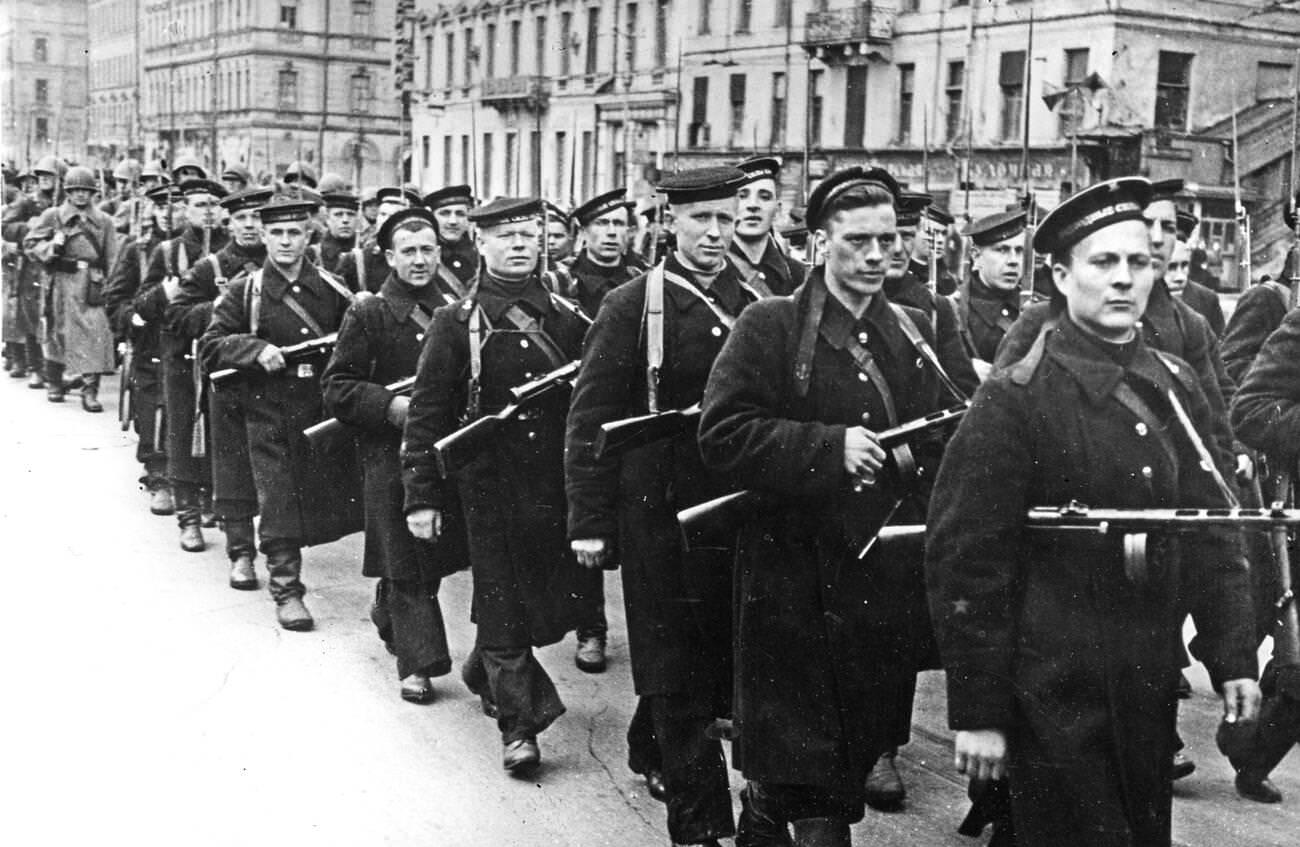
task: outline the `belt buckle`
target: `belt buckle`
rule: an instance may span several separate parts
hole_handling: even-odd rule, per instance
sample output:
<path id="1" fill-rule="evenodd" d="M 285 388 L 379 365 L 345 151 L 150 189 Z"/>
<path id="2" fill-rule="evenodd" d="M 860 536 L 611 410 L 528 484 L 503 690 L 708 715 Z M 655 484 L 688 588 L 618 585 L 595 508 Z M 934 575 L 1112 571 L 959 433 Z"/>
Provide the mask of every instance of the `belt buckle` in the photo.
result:
<path id="1" fill-rule="evenodd" d="M 76 260 L 76 266 L 78 270 L 85 270 L 90 267 L 90 263 L 86 260 Z"/>
<path id="2" fill-rule="evenodd" d="M 314 377 L 315 375 L 314 365 L 311 363 L 301 363 L 297 365 L 295 376 L 301 379 Z"/>

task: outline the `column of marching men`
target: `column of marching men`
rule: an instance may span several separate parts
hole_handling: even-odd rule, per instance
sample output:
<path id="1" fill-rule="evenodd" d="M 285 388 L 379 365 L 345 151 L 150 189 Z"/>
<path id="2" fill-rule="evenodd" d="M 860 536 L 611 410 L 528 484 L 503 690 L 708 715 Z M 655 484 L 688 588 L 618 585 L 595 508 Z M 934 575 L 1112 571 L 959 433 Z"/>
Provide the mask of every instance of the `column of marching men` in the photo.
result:
<path id="1" fill-rule="evenodd" d="M 621 575 L 636 708 L 627 732 L 627 765 L 665 805 L 673 844 L 846 845 L 866 806 L 895 812 L 908 797 L 894 758 L 908 742 L 918 671 L 944 668 L 957 768 L 971 778 L 967 835 L 993 824 L 992 844 L 1169 844 L 1172 782 L 1193 772 L 1175 723 L 1190 658 L 1205 664 L 1225 707 L 1218 739 L 1244 798 L 1280 802 L 1268 775 L 1298 740 L 1300 675 L 1285 545 L 1229 525 L 1177 537 L 1156 530 L 1137 554 L 1127 534 L 1028 531 L 1027 509 L 1076 503 L 1130 510 L 1259 507 L 1285 498 L 1300 436 L 1300 247 L 1290 249 L 1281 277 L 1248 288 L 1226 326 L 1217 296 L 1194 279 L 1194 230 L 1181 181 L 1122 177 L 1083 190 L 1049 212 L 1016 206 L 966 224 L 970 273 L 949 272 L 941 252 L 953 216 L 878 168 L 847 167 L 820 181 L 792 226 L 777 232 L 780 162 L 767 158 L 667 175 L 640 209 L 617 189 L 566 210 L 539 198 L 500 197 L 481 205 L 463 184 L 422 195 L 412 186 L 351 187 L 298 161 L 265 187 L 238 166 L 210 175 L 197 160 L 117 166 L 110 198 L 103 177 L 49 157 L 15 179 L 3 213 L 6 370 L 56 403 L 75 390 L 86 413 L 101 413 L 100 378 L 122 367 L 121 428 L 133 428 L 150 511 L 176 517 L 182 551 L 206 550 L 205 528 L 223 532 L 232 589 L 258 589 L 258 553 L 281 627 L 310 631 L 302 549 L 364 532 L 363 575 L 377 581 L 370 617 L 395 660 L 401 698 L 428 704 L 453 666 L 438 596 L 441 579 L 469 568 L 476 639 L 460 675 L 500 730 L 504 769 L 527 776 L 542 762 L 538 737 L 566 711 L 562 695 L 533 651 L 575 634 L 575 664 L 591 674 L 606 670 L 605 570 Z M 1271 634 L 1276 646 L 1261 697 L 1254 651 Z M 723 754 L 746 778 L 737 817 Z M 1180 638 L 1188 614 L 1197 625 L 1189 656 Z"/>

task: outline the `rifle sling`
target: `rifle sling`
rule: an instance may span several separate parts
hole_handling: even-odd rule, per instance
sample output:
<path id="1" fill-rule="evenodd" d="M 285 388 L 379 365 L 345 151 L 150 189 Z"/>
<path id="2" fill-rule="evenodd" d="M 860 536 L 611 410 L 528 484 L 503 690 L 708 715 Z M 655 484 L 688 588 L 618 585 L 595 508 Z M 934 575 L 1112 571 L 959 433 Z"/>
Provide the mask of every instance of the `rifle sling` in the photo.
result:
<path id="1" fill-rule="evenodd" d="M 891 307 L 904 334 L 919 353 L 924 361 L 930 366 L 948 391 L 960 402 L 964 402 L 969 399 L 951 379 L 942 365 L 930 344 L 926 341 L 913 321 L 901 306 L 891 303 Z M 936 317 L 938 305 L 936 304 Z"/>
<path id="2" fill-rule="evenodd" d="M 813 338 L 818 335 L 834 348 L 840 348 L 839 344 L 831 338 L 822 324 L 822 320 L 826 303 L 827 293 L 824 284 L 811 287 L 809 311 L 801 333 L 800 347 L 797 354 L 795 375 L 797 388 L 802 396 L 806 395 L 811 378 L 813 351 Z M 857 368 L 868 378 L 880 397 L 885 408 L 888 425 L 892 428 L 898 425 L 896 405 L 886 379 L 870 351 L 850 335 L 842 345 L 853 359 Z"/>
<path id="3" fill-rule="evenodd" d="M 457 299 L 465 297 L 468 292 L 457 277 L 443 264 L 440 261 L 437 266 L 436 273 L 437 277 L 454 293 Z"/>
<path id="4" fill-rule="evenodd" d="M 285 305 L 301 320 L 305 323 L 310 330 L 317 338 L 327 334 L 321 326 L 297 300 L 291 293 L 286 292 L 282 299 Z"/>

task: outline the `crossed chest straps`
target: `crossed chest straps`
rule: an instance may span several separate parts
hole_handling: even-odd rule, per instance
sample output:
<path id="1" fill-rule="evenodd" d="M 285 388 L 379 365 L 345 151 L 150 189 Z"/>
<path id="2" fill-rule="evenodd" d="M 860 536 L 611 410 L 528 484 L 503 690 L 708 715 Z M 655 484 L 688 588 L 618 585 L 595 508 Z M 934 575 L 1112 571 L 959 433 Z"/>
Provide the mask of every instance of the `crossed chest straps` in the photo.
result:
<path id="1" fill-rule="evenodd" d="M 447 302 L 451 303 L 463 298 L 469 293 L 469 288 L 440 261 L 435 270 L 435 275 L 455 296 L 443 295 Z M 351 249 L 356 270 L 358 291 L 368 291 L 367 280 L 366 249 L 360 245 Z"/>
<path id="2" fill-rule="evenodd" d="M 249 283 L 245 290 L 245 310 L 249 318 L 249 332 L 256 337 L 259 329 L 262 291 L 263 270 L 259 268 L 251 274 Z M 290 291 L 285 291 L 281 300 L 305 325 L 314 334 L 314 338 L 319 338 L 328 334 L 294 296 Z M 356 295 L 339 281 L 326 272 L 318 270 L 318 277 L 350 304 L 356 301 Z"/>
<path id="3" fill-rule="evenodd" d="M 470 373 L 467 388 L 466 420 L 475 420 L 481 413 L 482 347 L 493 333 L 505 331 L 518 331 L 528 335 L 549 360 L 551 369 L 559 368 L 569 361 L 559 346 L 546 332 L 539 321 L 531 316 L 517 305 L 511 305 L 502 316 L 510 326 L 497 329 L 492 326 L 481 306 L 476 302 L 472 304 L 468 322 Z M 549 295 L 551 302 L 561 308 L 554 295 Z"/>

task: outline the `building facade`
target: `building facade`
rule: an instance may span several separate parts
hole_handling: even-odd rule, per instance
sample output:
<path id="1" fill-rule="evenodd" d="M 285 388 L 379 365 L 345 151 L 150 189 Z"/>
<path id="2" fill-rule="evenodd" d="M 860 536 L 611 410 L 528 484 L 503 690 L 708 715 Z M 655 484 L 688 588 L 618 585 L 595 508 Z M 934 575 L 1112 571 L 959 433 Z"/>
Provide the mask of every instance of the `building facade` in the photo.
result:
<path id="1" fill-rule="evenodd" d="M 168 158 L 188 152 L 209 165 L 243 164 L 257 177 L 278 176 L 289 162 L 301 159 L 321 173 L 334 171 L 357 186 L 396 180 L 403 169 L 406 131 L 393 83 L 392 64 L 395 0 L 157 0 L 145 3 L 141 20 L 142 62 L 142 121 L 148 156 Z"/>
<path id="2" fill-rule="evenodd" d="M 22 168 L 51 153 L 80 161 L 86 141 L 87 72 L 87 35 L 86 0 L 7 0 L 0 15 L 0 46 L 5 60 L 0 68 L 0 97 L 4 102 L 0 115 L 0 157 Z"/>
<path id="3" fill-rule="evenodd" d="M 88 0 L 87 19 L 93 37 L 88 39 L 88 105 L 87 159 L 107 167 L 127 156 L 141 157 L 144 150 L 140 94 L 141 72 L 141 0 Z"/>

